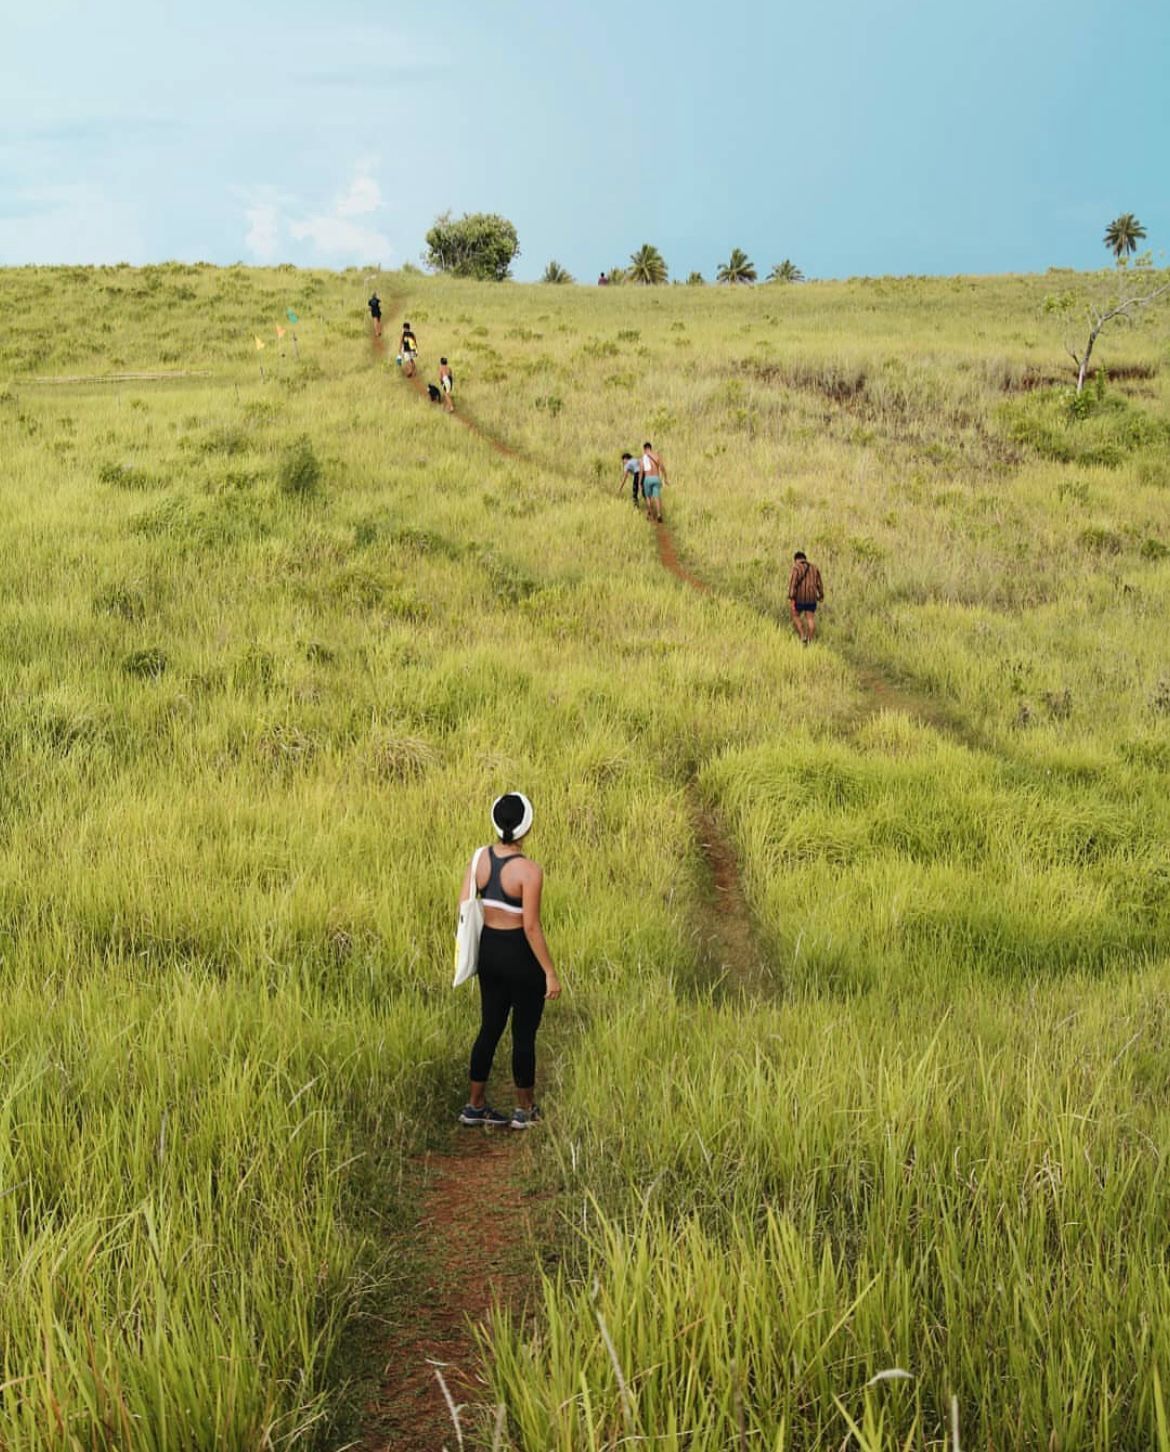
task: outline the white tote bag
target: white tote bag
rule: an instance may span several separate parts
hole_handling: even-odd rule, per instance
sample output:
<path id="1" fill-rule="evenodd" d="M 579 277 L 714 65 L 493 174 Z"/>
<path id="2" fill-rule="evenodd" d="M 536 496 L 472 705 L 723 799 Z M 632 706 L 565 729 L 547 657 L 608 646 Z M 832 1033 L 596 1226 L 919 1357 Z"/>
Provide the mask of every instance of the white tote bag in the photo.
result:
<path id="1" fill-rule="evenodd" d="M 470 896 L 460 903 L 456 936 L 455 965 L 453 987 L 458 987 L 477 973 L 480 938 L 484 919 L 483 904 L 478 895 L 476 876 L 479 860 L 484 849 L 480 847 L 472 858 L 470 878 Z"/>

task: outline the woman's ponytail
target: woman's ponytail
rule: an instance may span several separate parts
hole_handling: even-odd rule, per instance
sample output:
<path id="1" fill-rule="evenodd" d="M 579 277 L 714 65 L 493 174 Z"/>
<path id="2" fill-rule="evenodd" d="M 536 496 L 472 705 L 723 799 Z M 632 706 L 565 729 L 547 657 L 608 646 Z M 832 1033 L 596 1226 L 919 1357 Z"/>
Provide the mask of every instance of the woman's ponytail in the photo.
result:
<path id="1" fill-rule="evenodd" d="M 512 844 L 525 836 L 532 824 L 533 813 L 531 804 L 526 796 L 520 793 L 508 793 L 496 799 L 493 804 L 491 816 L 497 835 L 504 844 Z"/>

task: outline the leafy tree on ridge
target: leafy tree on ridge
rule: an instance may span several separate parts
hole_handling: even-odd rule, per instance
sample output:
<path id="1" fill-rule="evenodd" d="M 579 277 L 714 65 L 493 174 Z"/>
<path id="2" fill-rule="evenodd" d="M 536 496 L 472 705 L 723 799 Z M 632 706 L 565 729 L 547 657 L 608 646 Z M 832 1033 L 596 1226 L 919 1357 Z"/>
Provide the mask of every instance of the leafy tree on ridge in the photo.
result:
<path id="1" fill-rule="evenodd" d="M 575 280 L 566 268 L 554 259 L 549 262 L 540 281 L 547 284 L 570 284 Z"/>
<path id="2" fill-rule="evenodd" d="M 774 282 L 800 282 L 804 280 L 804 273 L 789 259 L 785 259 L 771 269 L 768 280 Z"/>
<path id="3" fill-rule="evenodd" d="M 631 281 L 643 285 L 664 285 L 668 279 L 668 270 L 665 261 L 657 248 L 649 244 L 643 244 L 630 258 L 629 277 Z"/>
<path id="4" fill-rule="evenodd" d="M 1133 213 L 1126 212 L 1121 214 L 1108 225 L 1104 235 L 1104 244 L 1112 252 L 1119 263 L 1130 256 L 1136 251 L 1138 242 L 1146 238 L 1146 230 Z"/>
<path id="5" fill-rule="evenodd" d="M 728 261 L 719 267 L 717 273 L 717 282 L 726 284 L 737 285 L 756 283 L 757 278 L 756 268 L 744 251 L 738 247 L 733 248 Z"/>
<path id="6" fill-rule="evenodd" d="M 449 211 L 440 215 L 426 235 L 428 264 L 438 270 L 469 279 L 502 281 L 509 276 L 511 265 L 520 250 L 515 226 L 499 214 L 469 213 L 455 220 Z"/>

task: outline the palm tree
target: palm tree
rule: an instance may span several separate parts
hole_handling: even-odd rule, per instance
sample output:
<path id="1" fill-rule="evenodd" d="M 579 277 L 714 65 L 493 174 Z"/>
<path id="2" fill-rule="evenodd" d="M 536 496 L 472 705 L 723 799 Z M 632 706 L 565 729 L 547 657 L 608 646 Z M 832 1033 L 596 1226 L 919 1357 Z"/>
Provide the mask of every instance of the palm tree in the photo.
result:
<path id="1" fill-rule="evenodd" d="M 1104 235 L 1104 244 L 1114 255 L 1116 260 L 1120 262 L 1135 252 L 1139 241 L 1144 240 L 1147 234 L 1145 228 L 1132 213 L 1123 213 L 1109 224 Z"/>
<path id="2" fill-rule="evenodd" d="M 705 285 L 705 280 L 701 272 L 697 271 L 692 271 L 686 279 L 687 285 L 694 286 L 700 286 Z"/>
<path id="3" fill-rule="evenodd" d="M 800 282 L 804 280 L 804 273 L 789 259 L 785 259 L 780 263 L 774 266 L 769 275 L 769 281 L 776 282 Z"/>
<path id="4" fill-rule="evenodd" d="M 756 282 L 757 278 L 756 268 L 744 251 L 739 248 L 733 248 L 728 261 L 719 267 L 717 273 L 717 282 L 729 284 L 748 284 Z"/>
<path id="5" fill-rule="evenodd" d="M 650 244 L 644 244 L 631 256 L 629 276 L 631 281 L 644 285 L 660 285 L 666 283 L 668 279 L 667 265 L 658 249 Z"/>
<path id="6" fill-rule="evenodd" d="M 548 284 L 568 284 L 574 281 L 571 274 L 555 260 L 551 260 L 547 266 L 541 280 Z"/>
<path id="7" fill-rule="evenodd" d="M 622 285 L 627 283 L 630 279 L 629 270 L 620 266 L 608 268 L 607 275 L 610 285 Z"/>

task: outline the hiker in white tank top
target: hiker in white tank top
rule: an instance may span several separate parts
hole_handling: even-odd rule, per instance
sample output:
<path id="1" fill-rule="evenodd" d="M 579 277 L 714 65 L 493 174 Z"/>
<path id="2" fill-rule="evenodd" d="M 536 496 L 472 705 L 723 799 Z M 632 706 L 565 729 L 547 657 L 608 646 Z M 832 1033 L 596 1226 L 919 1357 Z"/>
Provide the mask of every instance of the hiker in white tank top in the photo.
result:
<path id="1" fill-rule="evenodd" d="M 654 451 L 651 443 L 647 440 L 643 446 L 642 466 L 643 474 L 643 493 L 647 506 L 647 517 L 655 522 L 662 523 L 662 489 L 666 481 L 666 472 L 659 457 Z"/>

